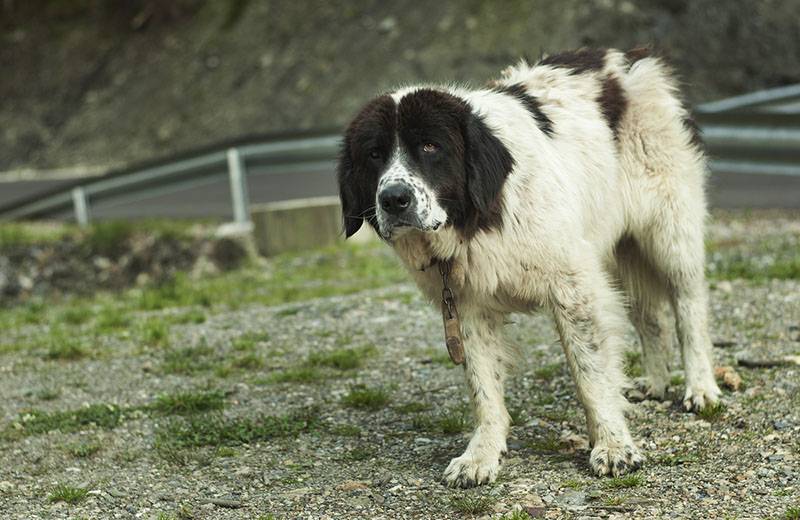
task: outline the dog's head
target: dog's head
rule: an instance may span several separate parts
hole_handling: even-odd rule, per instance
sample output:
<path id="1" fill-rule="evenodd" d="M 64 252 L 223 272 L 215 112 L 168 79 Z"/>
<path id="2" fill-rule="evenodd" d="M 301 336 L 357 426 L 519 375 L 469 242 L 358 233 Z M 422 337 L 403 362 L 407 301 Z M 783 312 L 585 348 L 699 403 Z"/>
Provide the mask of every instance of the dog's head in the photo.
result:
<path id="1" fill-rule="evenodd" d="M 501 191 L 505 180 L 514 165 L 511 154 L 467 101 L 443 90 L 420 88 L 378 97 L 367 104 L 354 119 L 346 131 L 338 169 L 338 178 L 346 237 L 353 235 L 366 219 L 384 239 L 391 240 L 411 228 L 432 234 L 445 226 L 453 226 L 467 239 L 478 230 L 499 226 L 502 208 Z"/>

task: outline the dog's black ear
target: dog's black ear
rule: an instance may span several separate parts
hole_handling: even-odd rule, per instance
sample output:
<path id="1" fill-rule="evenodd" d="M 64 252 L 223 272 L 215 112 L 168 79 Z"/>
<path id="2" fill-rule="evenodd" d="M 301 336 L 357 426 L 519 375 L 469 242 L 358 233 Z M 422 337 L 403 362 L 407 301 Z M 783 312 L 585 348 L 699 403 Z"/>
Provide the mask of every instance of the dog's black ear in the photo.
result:
<path id="1" fill-rule="evenodd" d="M 349 146 L 345 143 L 340 154 L 337 170 L 337 175 L 342 212 L 343 226 L 346 238 L 348 238 L 357 232 L 361 227 L 368 207 L 364 205 L 356 183 L 353 164 L 350 155 Z"/>
<path id="2" fill-rule="evenodd" d="M 509 151 L 496 135 L 494 135 L 480 116 L 471 112 L 467 117 L 465 132 L 465 164 L 468 194 L 475 207 L 484 219 L 494 220 L 500 216 L 501 206 L 500 195 L 505 181 L 514 166 L 514 161 Z"/>

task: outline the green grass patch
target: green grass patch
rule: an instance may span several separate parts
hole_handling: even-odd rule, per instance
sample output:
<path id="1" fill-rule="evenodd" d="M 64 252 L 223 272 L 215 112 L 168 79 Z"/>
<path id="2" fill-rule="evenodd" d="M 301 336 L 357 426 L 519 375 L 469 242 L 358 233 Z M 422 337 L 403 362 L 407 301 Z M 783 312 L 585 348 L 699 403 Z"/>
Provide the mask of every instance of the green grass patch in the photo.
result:
<path id="1" fill-rule="evenodd" d="M 216 275 L 193 279 L 186 273 L 178 273 L 169 281 L 144 288 L 133 288 L 120 293 L 100 293 L 87 297 L 48 297 L 47 301 L 40 299 L 3 309 L 0 313 L 0 330 L 7 329 L 13 330 L 28 324 L 41 324 L 50 320 L 66 328 L 76 322 L 86 323 L 88 309 L 95 309 L 95 326 L 100 334 L 125 327 L 125 317 L 138 310 L 156 310 L 179 307 L 191 310 L 174 318 L 164 318 L 169 323 L 195 323 L 204 321 L 208 308 L 237 308 L 243 305 L 258 304 L 269 306 L 302 301 L 315 298 L 356 293 L 367 288 L 377 288 L 406 281 L 407 275 L 391 251 L 381 243 L 366 244 L 343 244 L 309 253 L 289 254 L 269 259 L 266 268 L 254 265 Z M 94 234 L 92 247 L 103 250 L 113 249 L 131 231 L 110 226 Z M 6 341 L 0 347 L 3 352 L 17 351 L 19 346 Z M 136 233 L 149 228 L 146 223 L 135 222 Z M 108 316 L 97 318 L 97 308 L 107 308 Z M 57 320 L 63 313 L 69 323 Z M 79 232 L 81 241 L 84 232 Z"/>
<path id="2" fill-rule="evenodd" d="M 513 511 L 502 516 L 502 520 L 531 520 L 532 517 L 525 511 Z"/>
<path id="3" fill-rule="evenodd" d="M 47 349 L 44 354 L 44 358 L 52 360 L 73 361 L 87 357 L 90 351 L 84 346 L 81 336 L 66 332 L 63 328 L 52 328 L 47 339 Z"/>
<path id="4" fill-rule="evenodd" d="M 582 489 L 586 486 L 586 482 L 582 480 L 574 479 L 569 479 L 562 481 L 561 486 L 564 488 L 574 489 L 578 489 L 578 490 Z"/>
<path id="5" fill-rule="evenodd" d="M 312 353 L 308 358 L 307 363 L 312 366 L 317 366 L 333 368 L 339 370 L 350 370 L 360 368 L 363 364 L 364 360 L 377 354 L 377 350 L 372 344 L 357 348 L 347 348 L 332 350 L 334 351 Z"/>
<path id="6" fill-rule="evenodd" d="M 215 454 L 218 457 L 226 458 L 230 458 L 238 456 L 238 451 L 232 447 L 226 446 L 221 446 L 216 449 Z"/>
<path id="7" fill-rule="evenodd" d="M 264 361 L 262 357 L 251 353 L 250 353 L 236 357 L 231 361 L 230 366 L 235 369 L 240 370 L 257 370 L 263 368 L 264 364 Z"/>
<path id="8" fill-rule="evenodd" d="M 469 410 L 464 406 L 459 407 L 448 410 L 439 415 L 435 423 L 443 434 L 454 434 L 463 432 L 467 430 L 471 424 L 471 418 Z"/>
<path id="9" fill-rule="evenodd" d="M 549 381 L 559 375 L 562 369 L 562 363 L 553 363 L 551 364 L 545 365 L 535 369 L 534 373 L 534 377 L 542 380 Z"/>
<path id="10" fill-rule="evenodd" d="M 415 416 L 412 420 L 412 425 L 415 430 L 422 431 L 435 432 L 450 435 L 464 432 L 470 428 L 472 424 L 472 420 L 470 412 L 467 406 L 461 405 L 443 411 L 437 414 L 420 414 Z"/>
<path id="11" fill-rule="evenodd" d="M 224 408 L 224 393 L 218 390 L 204 392 L 181 392 L 173 394 L 167 394 L 159 396 L 156 400 L 149 408 L 162 414 L 173 415 L 177 414 L 185 415 L 211 411 L 214 410 L 220 410 Z"/>
<path id="12" fill-rule="evenodd" d="M 184 274 L 178 274 L 169 282 L 140 291 L 135 305 L 140 309 L 149 310 L 177 307 L 224 305 L 234 309 L 252 302 L 270 306 L 362 291 L 366 287 L 375 288 L 406 281 L 407 277 L 396 258 L 382 244 L 342 244 L 310 253 L 281 255 L 270 259 L 267 268 L 249 267 L 195 280 Z"/>
<path id="13" fill-rule="evenodd" d="M 39 223 L 27 222 L 23 223 L 9 222 L 4 222 L 0 227 L 0 249 L 4 249 L 19 246 L 24 246 L 49 243 L 58 241 L 67 236 L 72 235 L 77 233 L 77 227 L 58 223 Z"/>
<path id="14" fill-rule="evenodd" d="M 283 370 L 272 372 L 262 382 L 269 383 L 315 383 L 325 378 L 325 374 L 316 367 L 302 366 L 300 367 L 288 368 Z"/>
<path id="15" fill-rule="evenodd" d="M 87 428 L 92 426 L 105 429 L 113 429 L 122 422 L 124 412 L 122 408 L 109 404 L 95 404 L 74 410 L 54 412 L 45 412 L 37 410 L 32 410 L 23 414 L 18 424 L 19 432 L 26 435 L 40 434 L 56 430 L 63 432 L 72 432 Z"/>
<path id="16" fill-rule="evenodd" d="M 641 364 L 641 352 L 637 351 L 626 351 L 624 354 L 624 373 L 630 378 L 637 378 L 643 376 L 643 370 Z"/>
<path id="17" fill-rule="evenodd" d="M 620 489 L 637 487 L 641 485 L 645 482 L 643 477 L 637 474 L 632 474 L 619 477 L 614 477 L 604 480 L 603 486 L 609 489 Z"/>
<path id="18" fill-rule="evenodd" d="M 784 516 L 785 520 L 800 520 L 800 506 L 793 506 L 788 508 Z"/>
<path id="19" fill-rule="evenodd" d="M 68 307 L 61 312 L 58 317 L 58 321 L 68 325 L 74 326 L 83 324 L 89 321 L 93 316 L 93 312 L 91 308 L 81 305 L 72 307 Z"/>
<path id="20" fill-rule="evenodd" d="M 723 280 L 744 279 L 760 282 L 769 279 L 800 279 L 800 237 L 790 233 L 768 236 L 759 240 L 755 243 L 733 242 L 711 242 L 707 243 L 708 257 L 707 269 L 709 278 L 713 280 Z"/>
<path id="21" fill-rule="evenodd" d="M 95 330 L 99 333 L 106 333 L 116 331 L 130 326 L 131 322 L 125 309 L 114 306 L 105 306 L 98 316 L 95 325 Z"/>
<path id="22" fill-rule="evenodd" d="M 207 319 L 205 312 L 199 309 L 193 309 L 186 312 L 181 313 L 171 317 L 171 322 L 177 324 L 200 324 L 204 323 Z"/>
<path id="23" fill-rule="evenodd" d="M 549 435 L 539 436 L 537 438 L 528 440 L 525 444 L 530 449 L 538 453 L 558 453 L 562 447 L 561 441 L 557 435 L 553 434 L 547 434 Z"/>
<path id="24" fill-rule="evenodd" d="M 427 411 L 431 409 L 431 405 L 423 402 L 409 402 L 401 405 L 395 406 L 394 409 L 399 413 L 407 414 L 412 413 L 418 413 Z"/>
<path id="25" fill-rule="evenodd" d="M 349 424 L 341 424 L 339 425 L 335 425 L 328 428 L 329 433 L 333 435 L 344 437 L 359 437 L 362 433 L 360 428 L 357 426 Z"/>
<path id="26" fill-rule="evenodd" d="M 122 221 L 106 221 L 93 224 L 86 234 L 84 240 L 90 251 L 96 254 L 107 256 L 115 256 L 122 252 L 126 243 L 133 234 L 136 228 L 134 222 Z"/>
<path id="27" fill-rule="evenodd" d="M 708 405 L 698 412 L 698 416 L 704 420 L 711 422 L 717 422 L 723 418 L 726 410 L 726 406 L 723 403 L 719 402 L 717 403 Z"/>
<path id="28" fill-rule="evenodd" d="M 266 333 L 247 333 L 233 340 L 232 345 L 233 350 L 240 351 L 249 351 L 254 350 L 258 343 L 269 341 L 269 335 Z"/>
<path id="29" fill-rule="evenodd" d="M 690 464 L 695 463 L 700 461 L 699 456 L 693 453 L 686 453 L 684 454 L 662 454 L 654 459 L 657 464 L 671 467 L 674 466 Z"/>
<path id="30" fill-rule="evenodd" d="M 454 510 L 462 514 L 477 515 L 485 514 L 491 512 L 496 501 L 490 497 L 473 495 L 466 495 L 451 498 L 451 505 Z"/>
<path id="31" fill-rule="evenodd" d="M 264 416 L 257 418 L 227 418 L 219 414 L 211 414 L 188 416 L 184 418 L 174 418 L 168 421 L 157 430 L 155 443 L 157 450 L 185 449 L 207 446 L 233 446 L 295 435 L 313 430 L 316 426 L 318 419 L 318 412 L 314 409 L 305 409 L 294 413 L 282 416 Z"/>
<path id="32" fill-rule="evenodd" d="M 39 400 L 44 401 L 51 401 L 56 399 L 61 396 L 61 390 L 57 388 L 42 388 L 33 395 Z"/>
<path id="33" fill-rule="evenodd" d="M 65 448 L 67 452 L 74 457 L 79 458 L 86 458 L 91 456 L 98 452 L 102 447 L 99 443 L 92 441 L 85 441 L 69 445 Z"/>
<path id="34" fill-rule="evenodd" d="M 359 462 L 367 460 L 374 458 L 378 454 L 378 450 L 372 447 L 368 446 L 359 446 L 350 450 L 343 455 L 342 460 L 350 462 Z"/>
<path id="35" fill-rule="evenodd" d="M 391 399 L 389 390 L 383 387 L 369 388 L 363 385 L 354 385 L 350 390 L 342 399 L 342 403 L 346 406 L 358 409 L 375 411 L 385 407 L 390 403 Z"/>
<path id="36" fill-rule="evenodd" d="M 210 358 L 214 351 L 209 347 L 205 345 L 200 345 L 196 346 L 169 350 L 165 353 L 161 367 L 163 372 L 169 374 L 176 374 L 187 375 L 212 369 L 213 364 Z"/>
<path id="37" fill-rule="evenodd" d="M 84 488 L 76 487 L 64 484 L 59 484 L 53 488 L 51 492 L 48 496 L 48 501 L 53 503 L 56 502 L 63 502 L 74 505 L 84 500 L 88 494 L 88 490 Z"/>
<path id="38" fill-rule="evenodd" d="M 149 318 L 140 328 L 139 333 L 140 341 L 146 345 L 151 346 L 167 346 L 169 343 L 169 325 L 165 320 L 157 318 Z"/>

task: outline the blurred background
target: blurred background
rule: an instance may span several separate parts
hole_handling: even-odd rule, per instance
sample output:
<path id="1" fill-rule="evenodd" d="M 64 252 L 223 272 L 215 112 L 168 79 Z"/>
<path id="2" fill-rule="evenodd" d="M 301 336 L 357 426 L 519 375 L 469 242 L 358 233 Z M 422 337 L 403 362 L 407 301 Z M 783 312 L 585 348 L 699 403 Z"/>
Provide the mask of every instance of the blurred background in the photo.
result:
<path id="1" fill-rule="evenodd" d="M 683 81 L 686 100 L 696 108 L 711 152 L 717 158 L 710 197 L 717 207 L 794 207 L 800 204 L 800 86 L 799 1 L 690 0 L 495 1 L 383 2 L 140 0 L 3 0 L 0 4 L 0 100 L 0 218 L 79 218 L 76 199 L 86 204 L 85 218 L 198 217 L 233 218 L 240 198 L 239 218 L 250 210 L 247 204 L 336 194 L 331 167 L 341 128 L 370 96 L 405 83 L 458 81 L 480 85 L 523 56 L 533 60 L 546 53 L 583 46 L 631 48 L 649 44 L 672 63 Z M 702 104 L 776 88 L 772 94 L 713 109 L 705 116 Z M 90 187 L 87 179 L 108 174 L 121 180 Z M 236 157 L 226 155 L 232 145 L 251 145 Z M 230 178 L 231 165 L 238 163 L 245 178 Z M 84 193 L 72 193 L 74 186 L 86 186 Z M 150 172 L 140 180 L 127 174 Z"/>

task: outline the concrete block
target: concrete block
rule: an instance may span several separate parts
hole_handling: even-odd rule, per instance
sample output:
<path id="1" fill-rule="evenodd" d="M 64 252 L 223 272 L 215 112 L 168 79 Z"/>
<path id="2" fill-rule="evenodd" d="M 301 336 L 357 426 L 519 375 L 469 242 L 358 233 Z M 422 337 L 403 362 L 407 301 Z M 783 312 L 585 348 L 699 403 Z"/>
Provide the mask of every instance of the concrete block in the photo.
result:
<path id="1" fill-rule="evenodd" d="M 318 197 L 255 205 L 251 206 L 251 216 L 254 226 L 254 237 L 259 253 L 265 256 L 271 256 L 282 253 L 306 250 L 328 246 L 344 239 L 341 222 L 341 207 L 338 197 Z M 360 241 L 365 239 L 363 233 L 359 234 Z"/>

